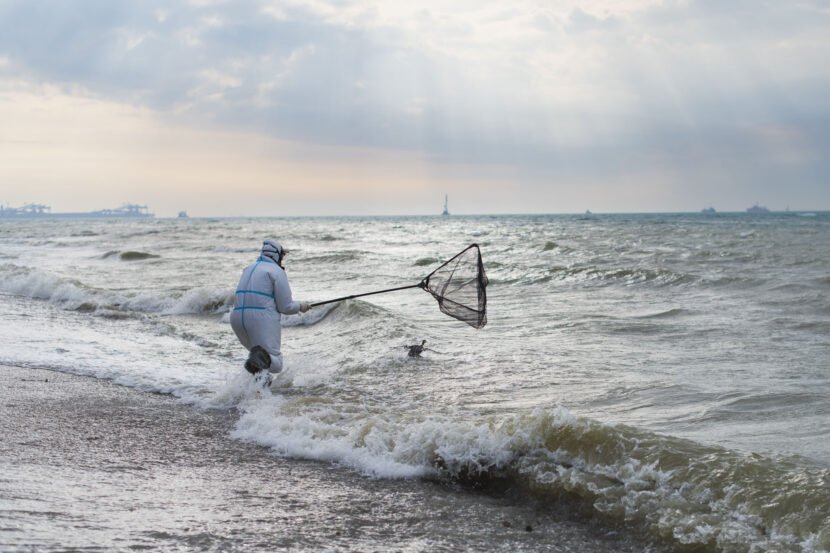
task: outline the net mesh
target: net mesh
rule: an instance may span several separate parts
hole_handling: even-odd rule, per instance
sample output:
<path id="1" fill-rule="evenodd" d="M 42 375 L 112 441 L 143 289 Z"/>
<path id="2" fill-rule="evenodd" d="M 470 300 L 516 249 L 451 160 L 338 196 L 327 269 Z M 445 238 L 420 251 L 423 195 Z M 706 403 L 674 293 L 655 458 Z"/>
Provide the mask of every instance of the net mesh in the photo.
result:
<path id="1" fill-rule="evenodd" d="M 446 314 L 479 329 L 485 326 L 487 322 L 486 311 L 486 288 L 488 281 L 484 269 L 478 244 L 473 244 L 436 269 L 422 280 L 421 286 L 431 294 L 438 302 L 440 310 Z"/>

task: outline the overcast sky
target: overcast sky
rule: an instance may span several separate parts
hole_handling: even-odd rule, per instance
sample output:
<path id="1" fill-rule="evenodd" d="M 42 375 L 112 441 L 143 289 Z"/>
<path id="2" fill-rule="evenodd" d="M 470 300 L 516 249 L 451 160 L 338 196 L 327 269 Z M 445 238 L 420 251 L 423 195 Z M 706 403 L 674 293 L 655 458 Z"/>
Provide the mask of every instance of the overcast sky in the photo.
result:
<path id="1" fill-rule="evenodd" d="M 45 203 L 55 211 L 102 209 L 128 202 L 146 204 L 161 217 L 185 210 L 194 216 L 252 215 L 420 214 L 441 212 L 445 193 L 454 213 L 539 213 L 653 211 L 742 210 L 757 202 L 774 209 L 830 209 L 830 2 L 791 0 L 470 1 L 256 0 L 240 1 L 0 0 L 0 204 Z"/>

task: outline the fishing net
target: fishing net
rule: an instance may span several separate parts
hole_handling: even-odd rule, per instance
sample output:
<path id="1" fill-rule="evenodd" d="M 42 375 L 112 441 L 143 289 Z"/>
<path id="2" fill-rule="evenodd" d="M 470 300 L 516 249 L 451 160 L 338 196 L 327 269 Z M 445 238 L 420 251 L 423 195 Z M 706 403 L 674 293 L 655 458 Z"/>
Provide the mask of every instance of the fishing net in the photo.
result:
<path id="1" fill-rule="evenodd" d="M 346 296 L 320 302 L 312 303 L 311 307 L 367 296 L 415 288 L 422 288 L 431 294 L 437 301 L 442 312 L 479 329 L 487 324 L 486 309 L 486 288 L 488 281 L 484 269 L 478 244 L 473 244 L 443 264 L 416 284 Z"/>
<path id="2" fill-rule="evenodd" d="M 440 310 L 447 315 L 464 322 L 477 329 L 483 328 L 487 324 L 486 309 L 486 288 L 488 280 L 484 270 L 480 250 L 478 244 L 473 244 L 439 267 L 422 280 L 420 286 L 430 293 L 438 302 Z"/>

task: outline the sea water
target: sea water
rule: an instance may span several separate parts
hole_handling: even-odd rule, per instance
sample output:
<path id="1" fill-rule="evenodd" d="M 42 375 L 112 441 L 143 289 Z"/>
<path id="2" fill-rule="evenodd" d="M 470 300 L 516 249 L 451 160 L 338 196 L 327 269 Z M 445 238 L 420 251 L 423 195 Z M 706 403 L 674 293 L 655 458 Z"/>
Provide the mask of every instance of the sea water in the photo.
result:
<path id="1" fill-rule="evenodd" d="M 532 500 L 553 505 L 572 504 L 592 523 L 633 532 L 656 545 L 706 551 L 830 551 L 830 212 L 758 214 L 680 214 L 118 220 L 38 220 L 0 221 L 0 364 L 89 375 L 142 391 L 170 394 L 191 410 L 223 410 L 233 417 L 229 438 L 262 447 L 277 458 L 319 461 L 379 480 L 442 481 L 485 487 L 497 481 Z M 290 251 L 284 262 L 295 300 L 315 301 L 415 283 L 470 243 L 479 243 L 488 277 L 488 326 L 478 331 L 441 313 L 432 296 L 414 289 L 336 303 L 282 318 L 285 368 L 267 391 L 257 387 L 242 367 L 247 353 L 238 343 L 228 322 L 239 273 L 255 259 L 264 238 L 280 240 Z M 408 358 L 406 346 L 427 340 L 422 357 Z"/>

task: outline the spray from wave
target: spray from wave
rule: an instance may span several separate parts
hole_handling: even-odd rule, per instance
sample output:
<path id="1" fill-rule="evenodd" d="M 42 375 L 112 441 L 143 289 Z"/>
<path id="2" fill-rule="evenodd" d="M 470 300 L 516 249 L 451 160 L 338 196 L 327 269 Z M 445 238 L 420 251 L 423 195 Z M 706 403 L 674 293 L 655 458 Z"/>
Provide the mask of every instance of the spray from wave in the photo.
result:
<path id="1" fill-rule="evenodd" d="M 310 403 L 274 395 L 245 405 L 233 437 L 266 446 L 281 455 L 341 463 L 375 476 L 391 478 L 446 477 L 482 485 L 497 480 L 509 482 L 533 495 L 553 501 L 571 501 L 610 524 L 626 524 L 659 541 L 714 552 L 785 551 L 823 551 L 830 547 L 830 473 L 824 469 L 790 460 L 778 460 L 742 454 L 642 432 L 632 428 L 602 424 L 575 416 L 563 408 L 541 409 L 505 418 L 474 421 L 435 416 L 419 418 L 361 407 L 348 412 L 324 400 Z"/>
<path id="2" fill-rule="evenodd" d="M 183 291 L 142 292 L 144 291 L 128 292 L 108 290 L 89 286 L 76 279 L 60 277 L 44 272 L 35 271 L 25 268 L 5 265 L 0 268 L 0 273 L 3 277 L 0 289 L 7 293 L 38 299 L 46 300 L 64 309 L 91 312 L 105 316 L 112 316 L 151 313 L 170 315 L 197 314 L 220 314 L 229 311 L 233 304 L 233 290 L 229 288 L 214 288 L 198 287 Z"/>

